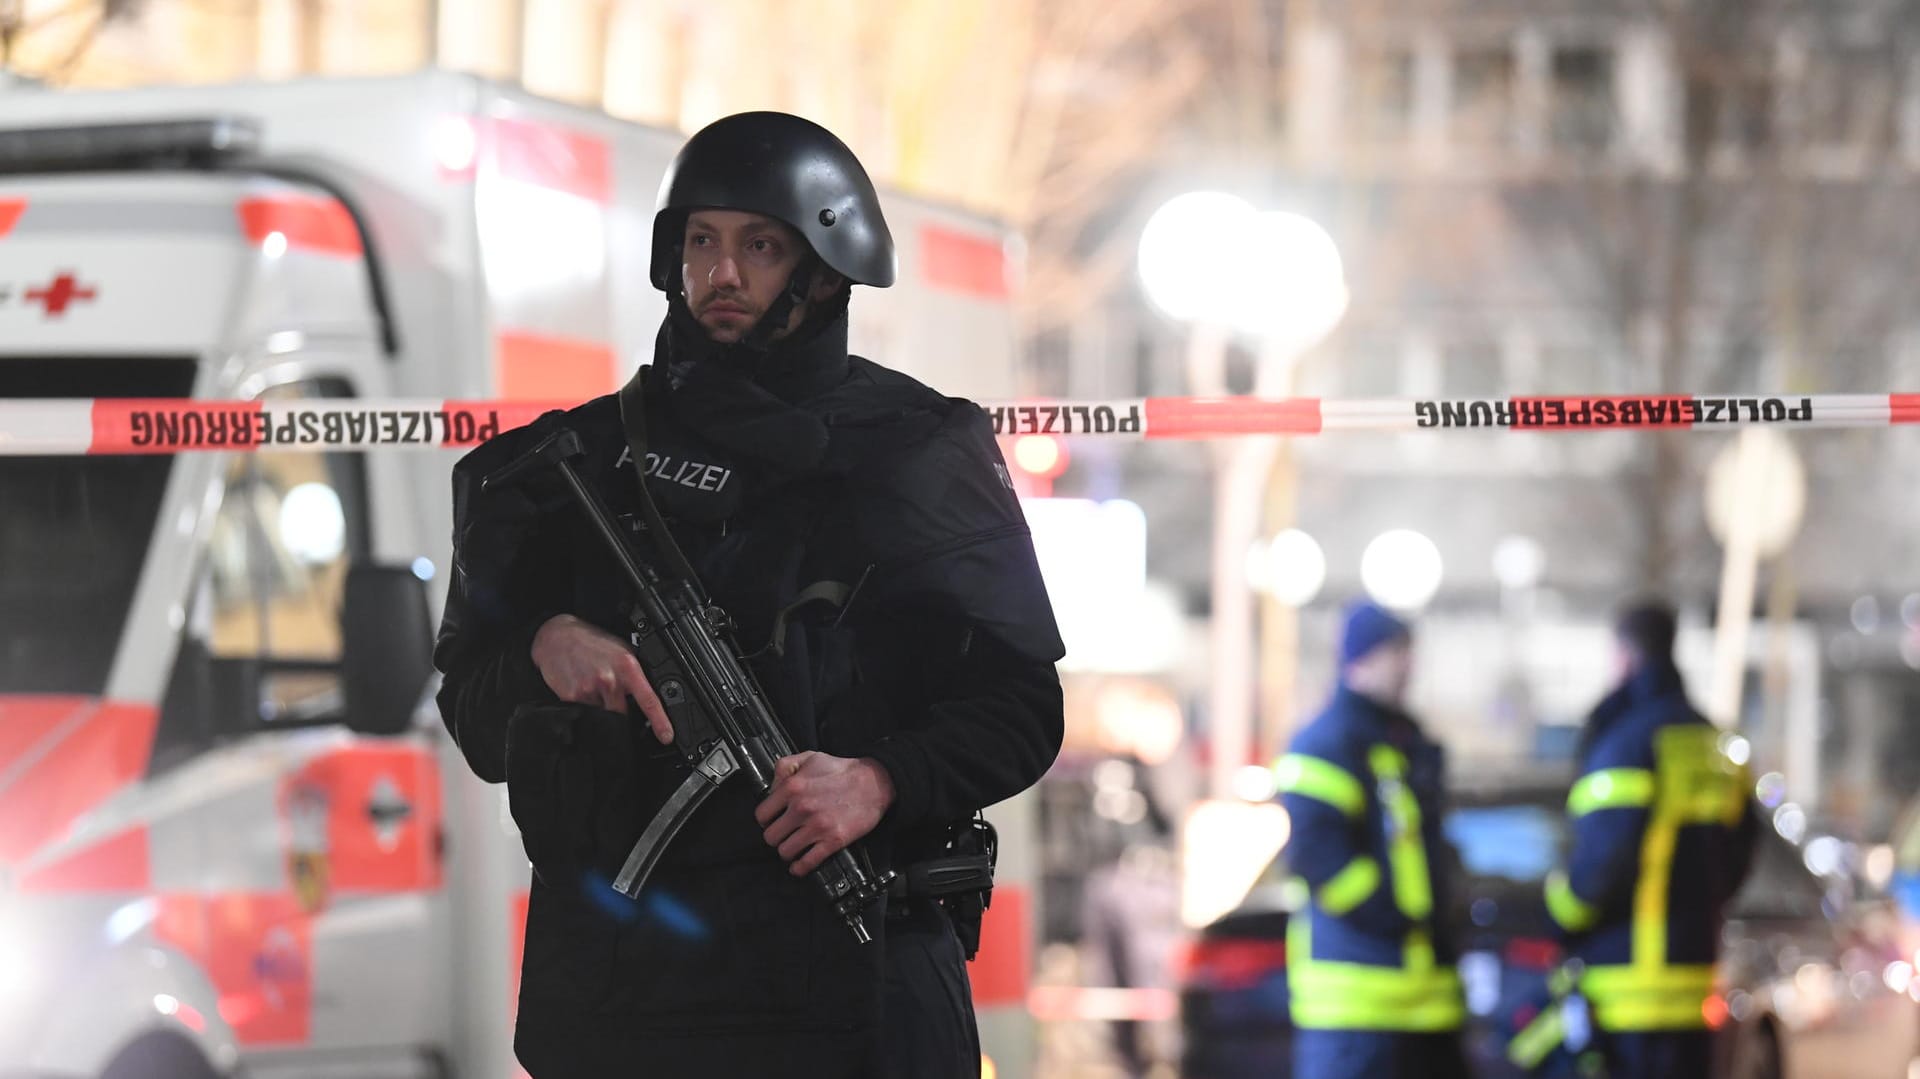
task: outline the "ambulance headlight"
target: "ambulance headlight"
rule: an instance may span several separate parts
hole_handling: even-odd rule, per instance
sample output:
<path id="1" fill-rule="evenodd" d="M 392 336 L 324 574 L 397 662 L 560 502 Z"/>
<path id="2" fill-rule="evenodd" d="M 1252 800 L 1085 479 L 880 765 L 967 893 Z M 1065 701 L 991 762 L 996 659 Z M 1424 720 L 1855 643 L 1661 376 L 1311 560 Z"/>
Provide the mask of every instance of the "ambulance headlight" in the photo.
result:
<path id="1" fill-rule="evenodd" d="M 19 994 L 25 991 L 34 966 L 32 959 L 34 951 L 17 920 L 8 916 L 8 912 L 0 907 L 0 1007 L 10 1003 Z"/>
<path id="2" fill-rule="evenodd" d="M 40 951 L 28 937 L 25 926 L 0 905 L 0 1056 L 32 1025 L 33 1015 L 44 992 L 38 981 L 43 972 Z"/>

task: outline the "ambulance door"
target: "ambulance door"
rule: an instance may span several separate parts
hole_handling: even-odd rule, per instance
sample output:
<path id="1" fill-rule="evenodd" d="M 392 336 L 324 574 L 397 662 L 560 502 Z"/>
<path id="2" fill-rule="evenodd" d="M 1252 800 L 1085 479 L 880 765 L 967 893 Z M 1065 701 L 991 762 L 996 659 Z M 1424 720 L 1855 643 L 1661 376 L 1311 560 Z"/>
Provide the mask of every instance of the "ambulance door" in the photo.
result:
<path id="1" fill-rule="evenodd" d="M 216 978 L 227 978 L 223 1003 L 246 1051 L 253 1077 L 336 1075 L 369 1078 L 442 1074 L 440 1054 L 450 1031 L 441 785 L 430 728 L 378 735 L 356 731 L 342 694 L 343 602 L 350 567 L 371 563 L 375 546 L 373 475 L 394 465 L 363 453 L 274 449 L 232 456 L 196 589 L 194 617 L 224 702 L 211 737 L 231 744 L 232 767 L 251 770 L 253 812 L 238 818 L 209 814 L 203 823 L 209 927 L 243 942 L 214 964 Z M 317 376 L 269 389 L 267 398 L 339 398 L 355 396 L 351 378 Z M 230 891 L 220 886 L 227 874 L 247 887 Z"/>

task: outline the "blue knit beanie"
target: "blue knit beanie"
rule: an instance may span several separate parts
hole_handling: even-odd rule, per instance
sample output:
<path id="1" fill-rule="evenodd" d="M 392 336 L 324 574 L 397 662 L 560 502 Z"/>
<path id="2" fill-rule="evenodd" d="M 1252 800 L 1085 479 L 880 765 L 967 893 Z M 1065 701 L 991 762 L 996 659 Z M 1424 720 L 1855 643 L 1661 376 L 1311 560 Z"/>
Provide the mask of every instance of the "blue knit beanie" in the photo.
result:
<path id="1" fill-rule="evenodd" d="M 1377 648 L 1390 642 L 1411 637 L 1411 628 L 1402 620 L 1384 608 L 1373 602 L 1361 600 L 1351 603 L 1347 608 L 1340 646 L 1339 663 L 1343 667 L 1363 657 Z"/>

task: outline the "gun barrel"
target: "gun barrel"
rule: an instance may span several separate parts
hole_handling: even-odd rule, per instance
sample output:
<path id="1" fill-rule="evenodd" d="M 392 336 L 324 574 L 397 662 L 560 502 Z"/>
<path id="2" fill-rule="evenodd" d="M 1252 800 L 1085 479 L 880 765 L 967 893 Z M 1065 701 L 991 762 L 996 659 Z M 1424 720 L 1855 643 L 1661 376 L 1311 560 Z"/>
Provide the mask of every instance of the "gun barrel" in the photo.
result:
<path id="1" fill-rule="evenodd" d="M 585 483 L 570 459 L 582 452 L 577 433 L 564 431 L 551 436 L 525 458 L 491 476 L 483 483 L 514 482 L 535 463 L 550 462 L 557 468 L 588 519 L 640 598 L 642 609 L 683 670 L 722 739 L 730 745 L 737 763 L 752 777 L 762 795 L 772 787 L 774 762 L 796 750 L 752 675 L 723 636 L 724 621 L 706 606 L 694 581 L 678 581 L 672 598 L 664 594 L 657 575 L 644 566 L 599 495 Z M 872 872 L 853 849 L 844 849 L 810 874 L 860 944 L 872 941 L 862 911 L 884 894 L 892 875 Z M 645 878 L 636 872 L 628 881 L 636 891 Z M 636 850 L 648 844 L 644 835 Z"/>

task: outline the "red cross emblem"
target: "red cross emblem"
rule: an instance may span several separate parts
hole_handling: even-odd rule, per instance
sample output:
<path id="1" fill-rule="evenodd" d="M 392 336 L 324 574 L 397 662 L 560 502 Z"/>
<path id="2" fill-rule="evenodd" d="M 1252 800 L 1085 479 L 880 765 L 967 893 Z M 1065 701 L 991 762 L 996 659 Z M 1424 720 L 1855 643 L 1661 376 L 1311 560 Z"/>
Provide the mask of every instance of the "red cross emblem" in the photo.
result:
<path id="1" fill-rule="evenodd" d="M 70 272 L 61 272 L 49 287 L 30 289 L 25 293 L 27 301 L 44 303 L 47 317 L 56 317 L 62 315 L 70 303 L 77 301 L 92 301 L 96 296 L 96 289 L 90 286 L 83 287 L 78 285 L 75 275 Z"/>

